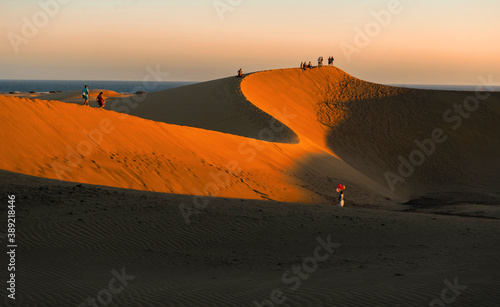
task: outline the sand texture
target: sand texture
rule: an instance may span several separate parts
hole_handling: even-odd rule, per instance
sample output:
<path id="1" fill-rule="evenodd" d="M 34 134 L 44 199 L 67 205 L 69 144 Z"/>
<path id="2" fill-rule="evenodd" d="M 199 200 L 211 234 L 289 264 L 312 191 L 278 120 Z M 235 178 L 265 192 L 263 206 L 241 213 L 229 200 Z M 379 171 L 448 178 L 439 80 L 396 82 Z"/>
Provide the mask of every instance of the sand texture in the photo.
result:
<path id="1" fill-rule="evenodd" d="M 468 287 L 445 293 L 446 306 L 498 306 L 500 279 L 499 253 L 500 145 L 500 93 L 417 90 L 393 87 L 362 81 L 332 66 L 307 70 L 288 69 L 257 72 L 240 79 L 232 77 L 143 95 L 123 95 L 105 90 L 106 109 L 83 107 L 80 91 L 43 95 L 0 95 L 0 189 L 7 204 L 7 195 L 16 194 L 18 238 L 17 305 L 5 297 L 0 300 L 2 306 L 91 306 L 87 298 L 105 298 L 113 278 L 123 270 L 132 277 L 124 282 L 122 290 L 112 295 L 108 306 L 259 306 L 256 301 L 265 306 L 427 306 L 442 299 L 443 288 L 454 282 Z M 329 240 L 337 244 L 322 261 L 310 262 L 321 243 Z M 347 186 L 344 208 L 336 206 L 338 182 Z M 274 289 L 281 289 L 286 300 L 282 304 L 272 303 Z M 400 167 L 401 158 L 414 163 L 412 171 Z M 388 172 L 403 179 L 391 185 L 387 180 Z M 101 90 L 91 90 L 91 105 L 96 106 L 95 97 Z M 298 275 L 292 271 L 297 264 L 306 269 Z"/>

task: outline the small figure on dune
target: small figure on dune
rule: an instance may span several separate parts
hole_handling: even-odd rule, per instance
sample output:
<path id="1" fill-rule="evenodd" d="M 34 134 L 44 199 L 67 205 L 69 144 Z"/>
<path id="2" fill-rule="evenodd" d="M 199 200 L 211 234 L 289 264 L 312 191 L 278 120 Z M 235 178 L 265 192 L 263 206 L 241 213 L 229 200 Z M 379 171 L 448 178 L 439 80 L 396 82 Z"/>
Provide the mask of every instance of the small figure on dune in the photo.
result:
<path id="1" fill-rule="evenodd" d="M 302 67 L 305 71 L 307 69 L 307 65 L 306 61 L 304 61 Z"/>
<path id="2" fill-rule="evenodd" d="M 310 60 L 307 67 L 310 69 L 312 68 L 312 63 Z"/>
<path id="3" fill-rule="evenodd" d="M 338 202 L 338 206 L 343 207 L 344 207 L 344 191 L 346 187 L 341 184 L 338 184 L 337 186 L 337 190 L 336 190 L 339 194 Z"/>
<path id="4" fill-rule="evenodd" d="M 84 100 L 84 106 L 89 106 L 88 99 L 89 101 L 89 89 L 87 85 L 85 85 L 84 89 L 82 91 L 82 97 Z"/>
<path id="5" fill-rule="evenodd" d="M 330 58 L 329 56 L 328 63 L 331 67 L 332 66 L 334 61 L 334 57 L 332 55 Z"/>
<path id="6" fill-rule="evenodd" d="M 318 59 L 318 67 L 322 67 L 323 66 L 323 62 L 324 60 L 322 56 L 321 55 Z"/>
<path id="7" fill-rule="evenodd" d="M 238 71 L 237 77 L 242 78 L 243 77 L 243 73 L 241 67 Z"/>
<path id="8" fill-rule="evenodd" d="M 103 92 L 100 92 L 96 99 L 98 103 L 100 108 L 103 108 L 105 105 L 105 100 L 103 96 Z"/>

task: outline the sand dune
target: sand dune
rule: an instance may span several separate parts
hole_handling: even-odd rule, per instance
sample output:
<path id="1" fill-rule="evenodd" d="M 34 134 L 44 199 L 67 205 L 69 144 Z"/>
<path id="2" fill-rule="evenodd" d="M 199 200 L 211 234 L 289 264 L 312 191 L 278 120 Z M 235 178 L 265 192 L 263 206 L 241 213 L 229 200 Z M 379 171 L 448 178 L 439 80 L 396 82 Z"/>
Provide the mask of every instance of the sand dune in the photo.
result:
<path id="1" fill-rule="evenodd" d="M 0 137 L 8 145 L 3 152 L 0 168 L 7 170 L 48 178 L 128 188 L 184 194 L 203 194 L 215 196 L 240 197 L 283 200 L 300 199 L 309 193 L 307 189 L 293 184 L 293 178 L 287 178 L 287 169 L 295 164 L 295 159 L 304 154 L 304 149 L 289 144 L 279 148 L 274 144 L 216 132 L 155 122 L 110 111 L 53 101 L 0 97 L 0 105 L 3 128 Z"/>
<path id="2" fill-rule="evenodd" d="M 425 195 L 434 197 L 439 201 L 458 201 L 462 198 L 470 202 L 497 202 L 500 197 L 500 164 L 498 160 L 500 145 L 495 132 L 500 130 L 500 93 L 484 93 L 418 90 L 406 89 L 370 83 L 355 78 L 336 68 L 324 67 L 320 69 L 304 70 L 295 69 L 262 72 L 247 77 L 242 84 L 243 93 L 254 104 L 279 119 L 279 115 L 271 109 L 285 106 L 298 117 L 287 123 L 302 139 L 307 138 L 338 157 L 385 188 L 390 188 L 385 175 L 389 172 L 401 178 L 393 186 L 396 194 L 405 199 L 419 198 Z M 414 170 L 410 177 L 399 174 L 398 168 L 400 164 L 399 155 L 408 161 L 416 160 L 418 165 L 410 165 Z M 431 138 L 435 129 L 442 129 L 442 143 L 437 143 Z M 463 114 L 455 110 L 455 105 L 463 106 Z M 403 168 L 405 175 L 412 170 Z"/>
<path id="3" fill-rule="evenodd" d="M 446 129 L 449 141 L 436 145 L 434 152 L 407 178 L 398 173 L 398 156 L 408 157 L 417 146 L 413 141 L 432 137 L 433 129 L 450 125 L 442 120 L 443 113 L 473 93 L 413 90 L 373 84 L 359 80 L 336 68 L 325 67 L 310 70 L 292 69 L 268 71 L 253 74 L 243 79 L 229 78 L 148 94 L 138 100 L 119 101 L 111 107 L 118 110 L 125 104 L 137 103 L 126 110 L 134 117 L 111 111 L 85 108 L 60 102 L 6 97 L 0 98 L 0 107 L 2 111 L 1 136 L 10 143 L 0 164 L 1 169 L 49 178 L 60 178 L 70 181 L 171 193 L 264 199 L 284 201 L 333 203 L 335 198 L 334 186 L 340 181 L 349 187 L 349 203 L 354 204 L 392 205 L 391 199 L 398 202 L 430 196 L 440 201 L 460 202 L 464 194 L 469 195 L 468 202 L 486 203 L 498 200 L 500 179 L 497 158 L 500 146 L 492 131 L 498 131 L 499 94 L 492 94 L 456 131 Z M 77 99 L 80 93 L 70 92 L 46 96 L 65 100 Z M 389 171 L 405 181 L 389 185 L 385 176 Z"/>
<path id="4" fill-rule="evenodd" d="M 135 109 L 130 107 L 136 95 L 127 100 L 118 97 L 112 110 L 90 108 L 68 102 L 81 100 L 79 91 L 35 99 L 0 96 L 0 138 L 3 142 L 0 163 L 0 194 L 16 194 L 17 236 L 19 240 L 17 298 L 18 306 L 81 306 L 90 298 L 103 298 L 114 277 L 113 269 L 134 277 L 108 305 L 127 306 L 252 306 L 270 299 L 274 290 L 281 289 L 287 299 L 281 306 L 427 306 L 437 299 L 438 305 L 447 281 L 468 287 L 453 300 L 453 306 L 496 306 L 499 299 L 498 228 L 499 202 L 498 139 L 499 94 L 493 93 L 454 130 L 443 118 L 448 109 L 476 93 L 410 90 L 363 82 L 333 67 L 309 70 L 289 69 L 255 73 L 242 80 L 230 78 L 145 95 Z M 398 172 L 397 156 L 408 156 L 417 146 L 413 140 L 425 140 L 440 126 L 450 139 L 435 146 L 434 153 L 392 192 L 385 181 L 384 172 Z M 319 240 L 328 238 L 341 245 L 311 271 Z M 297 288 L 282 275 L 301 265 L 309 265 L 307 278 L 293 275 Z M 337 207 L 335 187 L 338 182 L 346 184 L 346 208 Z M 13 305 L 5 295 L 0 305 Z"/>
<path id="5" fill-rule="evenodd" d="M 298 143 L 298 138 L 294 131 L 285 126 L 267 113 L 262 111 L 246 99 L 240 88 L 241 79 L 234 77 L 230 77 L 162 91 L 149 93 L 142 98 L 124 100 L 115 100 L 109 105 L 110 109 L 118 111 L 125 110 L 128 114 L 151 120 L 172 124 L 195 127 L 269 141 L 285 143 Z M 280 128 L 273 130 L 272 137 L 265 133 L 259 133 L 270 128 L 270 124 Z"/>
<path id="6" fill-rule="evenodd" d="M 500 195 L 500 166 L 499 162 L 500 144 L 495 132 L 500 131 L 500 93 L 492 93 L 487 100 L 479 100 L 474 92 L 458 92 L 415 90 L 396 91 L 378 85 L 365 83 L 352 79 L 351 84 L 365 93 L 370 89 L 382 93 L 395 93 L 385 97 L 358 96 L 345 102 L 347 117 L 340 125 L 332 124 L 327 136 L 327 143 L 345 161 L 378 182 L 382 183 L 387 181 L 384 175 L 390 172 L 403 178 L 405 182 L 396 182 L 395 187 L 398 194 L 412 199 L 425 196 L 448 201 L 457 201 L 498 203 Z M 478 100 L 477 110 L 467 112 L 468 101 Z M 411 164 L 411 169 L 402 166 L 401 158 Z M 353 92 L 352 87 L 343 90 L 349 97 Z M 409 177 L 405 177 L 404 173 L 412 173 Z M 329 108 L 331 103 L 327 103 L 325 108 Z M 462 109 L 456 111 L 457 106 Z"/>

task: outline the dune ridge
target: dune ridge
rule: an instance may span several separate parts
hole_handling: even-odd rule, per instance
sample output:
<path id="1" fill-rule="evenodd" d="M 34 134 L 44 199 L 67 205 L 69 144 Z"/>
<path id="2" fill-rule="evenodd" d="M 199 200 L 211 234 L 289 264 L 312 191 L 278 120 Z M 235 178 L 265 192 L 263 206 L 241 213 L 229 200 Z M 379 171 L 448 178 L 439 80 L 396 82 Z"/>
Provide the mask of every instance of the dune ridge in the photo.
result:
<path id="1" fill-rule="evenodd" d="M 128 114 L 155 121 L 178 125 L 187 126 L 222 132 L 247 137 L 273 142 L 288 143 L 298 143 L 298 137 L 295 132 L 278 120 L 256 106 L 245 98 L 241 90 L 240 84 L 242 79 L 233 77 L 220 79 L 172 89 L 149 93 L 144 99 L 138 98 L 137 102 L 129 100 L 117 99 L 111 103 L 111 109 L 121 112 L 125 109 Z M 271 137 L 260 132 L 269 128 L 270 124 L 280 129 L 274 129 Z"/>
<path id="2" fill-rule="evenodd" d="M 391 188 L 385 175 L 389 172 L 401 178 L 405 181 L 393 184 L 395 194 L 405 199 L 414 199 L 429 195 L 439 200 L 495 203 L 500 199 L 500 165 L 497 158 L 500 151 L 500 143 L 492 131 L 500 131 L 500 92 L 485 93 L 407 89 L 377 84 L 360 80 L 334 67 L 324 67 L 320 69 L 307 70 L 293 69 L 264 72 L 252 75 L 243 81 L 242 90 L 249 100 L 279 119 L 279 115 L 269 111 L 271 106 L 285 105 L 300 116 L 287 124 L 302 138 L 308 138 L 382 186 Z M 399 156 L 409 162 L 415 151 L 421 151 L 424 162 L 420 165 L 411 165 L 413 172 L 408 178 L 397 171 L 401 164 Z M 429 146 L 428 142 L 436 129 L 442 130 L 445 141 Z M 456 106 L 461 107 L 464 115 L 455 110 Z M 474 106 L 476 99 L 480 104 Z M 427 149 L 421 149 L 426 143 Z"/>
<path id="3" fill-rule="evenodd" d="M 34 98 L 44 100 L 54 100 L 67 102 L 71 102 L 77 100 L 83 103 L 82 95 L 82 91 L 77 90 L 71 91 L 59 93 L 55 93 L 40 95 Z M 103 96 L 108 97 L 120 97 L 129 96 L 112 91 L 103 89 L 89 89 L 89 98 L 96 98 L 100 92 L 103 92 Z"/>
<path id="4" fill-rule="evenodd" d="M 341 181 L 349 187 L 349 203 L 354 204 L 389 204 L 431 195 L 436 198 L 457 201 L 465 194 L 475 196 L 467 200 L 479 203 L 498 199 L 499 174 L 495 160 L 500 148 L 491 131 L 498 131 L 499 93 L 493 93 L 464 125 L 462 130 L 449 132 L 450 142 L 445 143 L 411 176 L 392 191 L 383 174 L 389 171 L 397 173 L 398 156 L 408 155 L 415 148 L 414 139 L 423 140 L 442 124 L 442 114 L 455 103 L 462 101 L 471 93 L 406 89 L 369 83 L 355 78 L 333 66 L 309 70 L 295 69 L 272 70 L 252 74 L 242 79 L 228 78 L 147 94 L 129 112 L 132 116 L 111 111 L 93 109 L 46 99 L 50 97 L 65 100 L 75 99 L 80 93 L 63 93 L 35 99 L 0 96 L 2 119 L 0 135 L 9 145 L 0 164 L 0 169 L 48 178 L 126 188 L 181 194 L 263 199 L 294 202 L 335 202 L 335 184 Z M 116 95 L 107 105 L 118 110 L 124 102 Z M 85 155 L 85 145 L 91 146 Z"/>

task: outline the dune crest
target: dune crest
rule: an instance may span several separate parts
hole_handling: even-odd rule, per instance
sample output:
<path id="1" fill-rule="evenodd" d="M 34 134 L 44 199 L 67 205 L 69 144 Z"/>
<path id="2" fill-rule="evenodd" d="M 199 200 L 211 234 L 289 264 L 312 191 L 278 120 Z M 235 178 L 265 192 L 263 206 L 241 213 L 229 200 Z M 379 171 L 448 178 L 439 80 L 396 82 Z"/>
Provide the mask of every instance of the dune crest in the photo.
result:
<path id="1" fill-rule="evenodd" d="M 78 100 L 83 103 L 82 94 L 82 90 L 74 90 L 76 91 L 71 91 L 59 93 L 48 94 L 37 96 L 36 99 L 47 100 L 53 100 L 69 102 L 69 101 Z M 130 96 L 128 95 L 124 95 L 113 91 L 101 89 L 90 89 L 90 98 L 96 98 L 100 92 L 103 92 L 104 97 L 113 97 L 113 98 L 117 97 Z"/>
<path id="2" fill-rule="evenodd" d="M 209 81 L 187 86 L 149 93 L 136 104 L 127 100 L 116 99 L 110 104 L 110 108 L 119 112 L 123 109 L 129 111 L 129 114 L 143 118 L 165 123 L 199 128 L 273 142 L 298 144 L 298 137 L 293 130 L 260 109 L 246 99 L 240 88 L 241 79 L 232 77 Z M 271 123 L 275 128 L 270 135 L 264 131 L 269 130 Z M 128 108 L 131 104 L 134 107 Z"/>
<path id="3" fill-rule="evenodd" d="M 406 89 L 370 83 L 357 79 L 334 67 L 324 67 L 310 70 L 290 69 L 267 71 L 252 74 L 243 79 L 229 78 L 148 94 L 130 113 L 135 116 L 49 100 L 0 96 L 0 136 L 7 145 L 0 163 L 0 169 L 41 177 L 116 187 L 180 194 L 275 200 L 279 201 L 313 203 L 336 203 L 335 185 L 340 182 L 348 187 L 348 204 L 369 204 L 386 205 L 426 196 L 451 202 L 463 201 L 485 203 L 498 200 L 500 145 L 491 131 L 499 131 L 499 93 L 491 93 L 470 116 L 462 120 L 460 129 L 451 129 L 442 115 L 474 93 Z M 446 132 L 447 141 L 436 145 L 431 154 L 407 176 L 400 173 L 399 156 L 411 161 L 413 153 L 438 127 Z M 75 98 L 78 93 L 60 93 L 60 99 L 67 101 Z M 386 173 L 401 177 L 402 182 L 388 183 Z M 117 99 L 108 103 L 116 107 L 125 101 Z"/>

